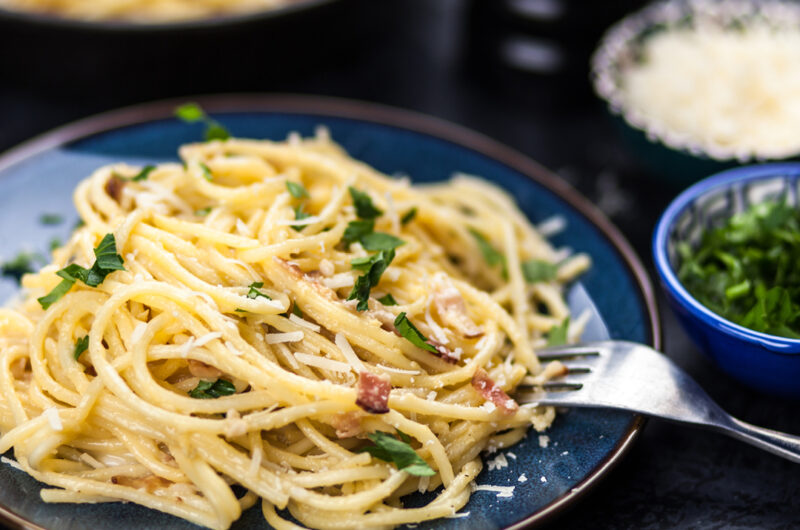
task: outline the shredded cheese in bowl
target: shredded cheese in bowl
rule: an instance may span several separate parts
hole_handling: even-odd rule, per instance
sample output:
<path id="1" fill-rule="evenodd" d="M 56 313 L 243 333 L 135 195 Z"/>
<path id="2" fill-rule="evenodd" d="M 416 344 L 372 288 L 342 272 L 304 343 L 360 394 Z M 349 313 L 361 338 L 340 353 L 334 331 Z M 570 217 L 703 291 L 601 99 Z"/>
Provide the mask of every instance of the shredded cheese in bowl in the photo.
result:
<path id="1" fill-rule="evenodd" d="M 800 153 L 800 75 L 800 5 L 783 2 L 662 2 L 623 21 L 610 31 L 593 60 L 596 89 L 628 123 L 667 145 L 718 160 L 783 159 Z"/>

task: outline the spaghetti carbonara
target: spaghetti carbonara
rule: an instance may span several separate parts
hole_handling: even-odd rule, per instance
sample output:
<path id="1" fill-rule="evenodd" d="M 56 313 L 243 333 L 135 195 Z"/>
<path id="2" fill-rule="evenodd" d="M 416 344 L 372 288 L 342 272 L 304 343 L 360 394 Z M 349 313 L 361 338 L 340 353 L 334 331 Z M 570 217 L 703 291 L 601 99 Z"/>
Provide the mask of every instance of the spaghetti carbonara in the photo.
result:
<path id="1" fill-rule="evenodd" d="M 470 499 L 470 484 L 482 468 L 480 452 L 517 443 L 532 425 L 540 431 L 553 421 L 553 409 L 518 404 L 509 396 L 521 382 L 536 384 L 560 372 L 562 365 L 540 366 L 533 351 L 558 334 L 574 336 L 581 318 L 570 323 L 562 294 L 564 283 L 590 265 L 586 255 L 567 255 L 552 248 L 500 189 L 464 174 L 439 185 L 411 186 L 405 178 L 390 178 L 353 159 L 320 131 L 315 138 L 292 136 L 285 142 L 230 139 L 180 147 L 182 162 L 138 168 L 120 164 L 99 169 L 76 187 L 74 199 L 83 223 L 43 270 L 23 277 L 24 297 L 15 307 L 0 309 L 0 454 L 12 448 L 16 461 L 7 460 L 47 485 L 40 493 L 44 501 L 58 503 L 134 502 L 212 528 L 227 528 L 257 501 L 268 523 L 276 528 L 298 528 L 288 517 L 314 528 L 384 528 L 452 515 Z M 437 491 L 439 496 L 424 507 L 404 508 L 402 497 L 414 491 Z"/>
<path id="2" fill-rule="evenodd" d="M 303 0 L 0 0 L 0 7 L 12 10 L 51 14 L 67 18 L 91 21 L 115 20 L 137 23 L 164 23 L 231 15 L 251 13 L 282 7 Z"/>

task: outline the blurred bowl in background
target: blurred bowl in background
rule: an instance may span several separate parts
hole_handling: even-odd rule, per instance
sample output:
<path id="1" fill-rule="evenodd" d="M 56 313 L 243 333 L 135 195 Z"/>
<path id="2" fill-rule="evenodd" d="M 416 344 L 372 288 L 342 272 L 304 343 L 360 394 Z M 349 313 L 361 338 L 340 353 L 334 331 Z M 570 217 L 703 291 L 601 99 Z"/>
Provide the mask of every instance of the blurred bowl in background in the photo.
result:
<path id="1" fill-rule="evenodd" d="M 358 53 L 386 19 L 377 3 L 369 0 L 302 0 L 278 9 L 213 18 L 154 24 L 113 21 L 81 21 L 29 13 L 0 10 L 0 66 L 4 85 L 27 91 L 42 92 L 52 99 L 61 96 L 108 99 L 108 104 L 192 93 L 280 88 L 282 80 L 310 74 L 325 65 L 337 65 L 351 54 Z"/>
<path id="2" fill-rule="evenodd" d="M 623 19 L 606 32 L 591 60 L 591 76 L 596 94 L 605 102 L 623 138 L 642 163 L 655 174 L 680 187 L 720 170 L 747 163 L 794 160 L 800 152 L 800 92 L 800 4 L 780 0 L 668 0 L 653 4 Z"/>
<path id="3" fill-rule="evenodd" d="M 750 205 L 785 197 L 786 202 L 799 208 L 800 194 L 800 163 L 749 166 L 727 170 L 695 184 L 679 195 L 669 206 L 658 222 L 653 239 L 654 262 L 662 287 L 673 310 L 686 332 L 701 350 L 729 375 L 748 385 L 765 393 L 800 399 L 800 340 L 757 332 L 726 320 L 699 302 L 681 283 L 676 272 L 680 264 L 678 245 L 684 241 L 695 248 L 706 230 L 718 226 L 734 215 L 747 209 Z"/>

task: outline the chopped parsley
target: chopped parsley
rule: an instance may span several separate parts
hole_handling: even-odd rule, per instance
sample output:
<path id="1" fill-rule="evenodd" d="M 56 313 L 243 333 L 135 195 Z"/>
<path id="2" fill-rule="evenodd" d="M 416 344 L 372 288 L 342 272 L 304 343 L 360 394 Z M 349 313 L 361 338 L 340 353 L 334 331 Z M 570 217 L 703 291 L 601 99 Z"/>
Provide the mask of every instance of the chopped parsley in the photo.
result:
<path id="1" fill-rule="evenodd" d="M 307 190 L 301 184 L 291 181 L 286 180 L 286 186 L 291 196 L 298 199 L 303 198 L 309 198 L 309 194 Z"/>
<path id="2" fill-rule="evenodd" d="M 34 260 L 45 264 L 46 260 L 42 256 L 37 253 L 25 252 L 20 252 L 14 259 L 3 263 L 0 267 L 0 275 L 15 279 L 19 283 L 23 275 L 32 272 L 37 269 L 34 265 Z"/>
<path id="3" fill-rule="evenodd" d="M 53 213 L 45 213 L 40 215 L 39 222 L 44 225 L 59 225 L 63 223 L 64 219 L 62 215 Z"/>
<path id="4" fill-rule="evenodd" d="M 405 439 L 401 440 L 386 433 L 379 431 L 371 433 L 367 437 L 372 441 L 374 445 L 363 447 L 361 451 L 366 452 L 378 459 L 387 462 L 395 464 L 398 470 L 406 471 L 408 474 L 416 476 L 434 476 L 436 473 L 414 450 L 409 443 L 410 439 L 402 434 L 399 435 Z"/>
<path id="5" fill-rule="evenodd" d="M 199 165 L 202 171 L 203 176 L 206 180 L 210 182 L 213 180 L 213 176 L 211 171 L 209 167 L 204 163 L 200 161 Z"/>
<path id="6" fill-rule="evenodd" d="M 266 294 L 259 291 L 258 289 L 263 287 L 263 282 L 254 282 L 249 285 L 249 290 L 247 296 L 247 298 L 251 299 L 255 299 L 259 297 L 263 297 L 269 300 L 272 300 L 272 298 Z"/>
<path id="7" fill-rule="evenodd" d="M 230 381 L 220 378 L 213 382 L 204 380 L 200 380 L 195 388 L 188 393 L 190 397 L 198 399 L 213 399 L 234 394 L 236 390 L 234 385 Z"/>
<path id="8" fill-rule="evenodd" d="M 390 234 L 378 232 L 371 232 L 361 236 L 360 241 L 364 249 L 372 251 L 392 250 L 406 243 L 405 241 Z"/>
<path id="9" fill-rule="evenodd" d="M 207 215 L 211 212 L 212 208 L 211 206 L 199 209 L 198 209 L 194 212 L 196 216 L 205 216 Z"/>
<path id="10" fill-rule="evenodd" d="M 430 344 L 427 339 L 408 319 L 405 312 L 401 312 L 396 318 L 394 322 L 395 327 L 400 334 L 410 342 L 416 346 L 433 353 L 438 353 L 435 347 Z"/>
<path id="11" fill-rule="evenodd" d="M 56 249 L 62 246 L 62 242 L 60 238 L 56 237 L 55 237 L 51 239 L 49 244 L 49 248 L 51 252 Z"/>
<path id="12" fill-rule="evenodd" d="M 350 186 L 348 189 L 353 201 L 356 211 L 357 216 L 362 219 L 374 219 L 383 213 L 381 210 L 374 206 L 371 199 L 368 194 Z"/>
<path id="13" fill-rule="evenodd" d="M 129 180 L 136 182 L 142 181 L 147 179 L 150 173 L 156 169 L 154 165 L 145 165 L 138 174 L 131 178 Z"/>
<path id="14" fill-rule="evenodd" d="M 401 224 L 404 225 L 408 224 L 410 222 L 416 217 L 417 213 L 417 207 L 413 207 L 401 217 Z"/>
<path id="15" fill-rule="evenodd" d="M 389 293 L 384 296 L 378 299 L 378 301 L 382 304 L 386 306 L 391 306 L 398 305 L 398 303 L 393 297 L 390 293 Z"/>
<path id="16" fill-rule="evenodd" d="M 225 140 L 230 138 L 230 134 L 225 127 L 215 120 L 209 117 L 203 109 L 195 103 L 187 103 L 180 106 L 175 109 L 175 115 L 181 120 L 188 123 L 202 122 L 206 125 L 205 136 L 205 141 L 220 140 Z"/>
<path id="17" fill-rule="evenodd" d="M 506 269 L 506 259 L 504 255 L 495 249 L 483 234 L 473 229 L 469 229 L 470 232 L 476 240 L 479 248 L 485 260 L 490 267 L 493 267 L 497 265 L 501 265 L 504 276 L 507 274 Z"/>
<path id="18" fill-rule="evenodd" d="M 37 299 L 44 310 L 65 295 L 78 280 L 91 287 L 96 287 L 102 283 L 108 274 L 116 270 L 124 270 L 123 259 L 117 252 L 114 234 L 110 233 L 105 236 L 94 250 L 96 260 L 92 267 L 88 269 L 73 263 L 55 273 L 63 279 L 52 291 L 45 296 Z"/>
<path id="19" fill-rule="evenodd" d="M 559 265 L 540 260 L 530 260 L 522 263 L 522 270 L 525 280 L 529 283 L 534 283 L 555 280 Z"/>
<path id="20" fill-rule="evenodd" d="M 559 346 L 567 343 L 567 333 L 568 331 L 570 318 L 566 317 L 562 323 L 551 328 L 548 334 L 547 346 Z"/>
<path id="21" fill-rule="evenodd" d="M 293 208 L 295 215 L 295 220 L 302 220 L 311 217 L 311 215 L 305 212 L 302 204 Z M 292 228 L 296 231 L 302 231 L 306 225 L 293 225 Z"/>
<path id="22" fill-rule="evenodd" d="M 374 228 L 374 220 L 355 220 L 349 222 L 343 235 L 342 241 L 347 247 L 352 243 L 359 241 L 365 236 L 373 232 Z"/>
<path id="23" fill-rule="evenodd" d="M 368 309 L 368 302 L 371 288 L 376 286 L 379 282 L 380 278 L 395 256 L 394 250 L 381 251 L 370 258 L 368 262 L 359 262 L 353 268 L 359 268 L 366 271 L 363 275 L 359 276 L 347 299 L 348 300 L 358 299 L 358 303 L 356 307 L 357 311 L 364 311 Z"/>
<path id="24" fill-rule="evenodd" d="M 74 359 L 77 361 L 83 352 L 87 351 L 89 343 L 89 336 L 87 335 L 76 341 L 74 351 Z"/>
<path id="25" fill-rule="evenodd" d="M 677 246 L 680 259 L 677 276 L 690 293 L 701 303 L 724 318 L 755 331 L 796 339 L 800 338 L 800 269 L 797 265 L 800 261 L 800 210 L 781 200 L 756 204 L 731 218 L 723 225 L 705 232 L 696 249 L 685 243 Z"/>

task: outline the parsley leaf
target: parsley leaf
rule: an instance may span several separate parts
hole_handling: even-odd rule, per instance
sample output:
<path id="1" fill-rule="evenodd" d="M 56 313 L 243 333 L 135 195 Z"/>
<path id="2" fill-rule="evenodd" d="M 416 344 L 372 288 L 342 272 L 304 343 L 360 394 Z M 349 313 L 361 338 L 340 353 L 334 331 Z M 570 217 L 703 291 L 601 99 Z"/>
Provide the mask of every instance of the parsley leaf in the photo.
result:
<path id="1" fill-rule="evenodd" d="M 417 207 L 413 207 L 401 217 L 401 225 L 405 225 L 412 221 L 416 216 L 417 212 Z"/>
<path id="2" fill-rule="evenodd" d="M 567 334 L 570 318 L 566 317 L 562 323 L 551 328 L 548 334 L 547 346 L 557 346 L 567 344 Z"/>
<path id="3" fill-rule="evenodd" d="M 559 265 L 540 260 L 530 260 L 522 263 L 522 270 L 525 280 L 529 283 L 534 283 L 548 281 L 555 279 Z"/>
<path id="4" fill-rule="evenodd" d="M 55 237 L 51 239 L 49 244 L 49 248 L 51 252 L 63 245 L 62 244 L 62 242 L 59 237 Z"/>
<path id="5" fill-rule="evenodd" d="M 34 272 L 35 268 L 33 261 L 46 262 L 43 258 L 36 253 L 24 252 L 20 252 L 13 260 L 5 262 L 0 267 L 0 274 L 7 277 L 13 278 L 19 283 L 23 274 Z"/>
<path id="6" fill-rule="evenodd" d="M 87 335 L 76 341 L 74 351 L 74 360 L 78 360 L 80 356 L 83 352 L 87 351 L 89 342 L 89 336 Z"/>
<path id="7" fill-rule="evenodd" d="M 209 167 L 204 163 L 200 161 L 199 165 L 202 171 L 203 176 L 206 180 L 210 182 L 213 180 L 213 176 L 211 171 Z"/>
<path id="8" fill-rule="evenodd" d="M 405 241 L 390 234 L 378 232 L 371 232 L 361 236 L 360 241 L 364 249 L 372 251 L 388 250 L 392 250 L 406 243 Z"/>
<path id="9" fill-rule="evenodd" d="M 295 213 L 295 220 L 302 220 L 311 217 L 311 215 L 305 212 L 302 204 L 297 206 L 293 209 Z M 292 228 L 296 231 L 302 231 L 306 225 L 293 225 Z"/>
<path id="10" fill-rule="evenodd" d="M 490 267 L 493 267 L 499 264 L 502 265 L 503 274 L 506 275 L 506 260 L 505 256 L 494 248 L 484 235 L 473 229 L 469 229 L 470 232 L 476 240 L 479 248 L 485 260 Z"/>
<path id="11" fill-rule="evenodd" d="M 227 129 L 217 121 L 210 119 L 206 121 L 205 141 L 220 140 L 225 140 L 229 139 L 231 135 Z"/>
<path id="12" fill-rule="evenodd" d="M 395 327 L 400 334 L 410 342 L 416 346 L 433 353 L 438 353 L 435 347 L 428 343 L 428 340 L 408 319 L 405 312 L 401 312 L 396 318 L 394 322 Z"/>
<path id="13" fill-rule="evenodd" d="M 373 232 L 374 228 L 374 220 L 355 220 L 349 222 L 342 237 L 342 241 L 347 247 L 354 242 L 359 241 L 368 234 Z"/>
<path id="14" fill-rule="evenodd" d="M 220 378 L 213 382 L 210 381 L 200 380 L 195 388 L 188 393 L 190 397 L 198 399 L 212 399 L 235 394 L 235 387 L 230 381 Z"/>
<path id="15" fill-rule="evenodd" d="M 133 176 L 130 180 L 136 182 L 146 180 L 151 172 L 156 169 L 154 165 L 145 165 L 142 169 L 137 175 Z"/>
<path id="16" fill-rule="evenodd" d="M 49 213 L 45 213 L 40 215 L 39 222 L 44 225 L 57 225 L 62 224 L 64 220 L 63 216 L 59 214 Z"/>
<path id="17" fill-rule="evenodd" d="M 393 297 L 390 293 L 389 293 L 384 296 L 378 299 L 378 301 L 382 304 L 386 306 L 391 306 L 398 305 L 398 303 Z"/>
<path id="18" fill-rule="evenodd" d="M 291 196 L 298 199 L 303 198 L 308 198 L 309 194 L 307 190 L 301 184 L 291 181 L 286 180 L 286 186 Z"/>
<path id="19" fill-rule="evenodd" d="M 205 136 L 205 141 L 218 140 L 225 140 L 229 138 L 230 134 L 225 127 L 215 120 L 211 119 L 200 106 L 195 103 L 186 103 L 176 108 L 175 113 L 176 117 L 185 122 L 190 123 L 202 122 L 206 125 Z"/>
<path id="20" fill-rule="evenodd" d="M 110 233 L 105 236 L 94 250 L 96 258 L 91 270 L 73 263 L 55 273 L 63 279 L 48 295 L 37 299 L 44 310 L 65 295 L 78 280 L 91 287 L 96 287 L 102 283 L 108 274 L 116 270 L 124 270 L 123 259 L 117 252 L 114 234 Z"/>
<path id="21" fill-rule="evenodd" d="M 187 103 L 180 106 L 175 109 L 175 115 L 181 120 L 188 123 L 198 122 L 206 119 L 206 114 L 200 106 L 195 103 Z"/>
<path id="22" fill-rule="evenodd" d="M 347 300 L 357 299 L 359 301 L 357 305 L 357 311 L 364 311 L 368 309 L 368 301 L 371 288 L 378 284 L 381 276 L 394 258 L 395 254 L 393 249 L 386 251 L 381 251 L 377 254 L 370 257 L 369 263 L 361 263 L 357 266 L 366 268 L 366 272 L 358 278 Z"/>
<path id="23" fill-rule="evenodd" d="M 263 282 L 254 282 L 249 285 L 249 291 L 246 297 L 250 299 L 255 299 L 260 296 L 269 299 L 267 300 L 272 300 L 271 297 L 266 294 L 259 291 L 259 288 L 263 287 Z"/>
<path id="24" fill-rule="evenodd" d="M 405 471 L 411 475 L 418 476 L 434 476 L 436 473 L 414 450 L 408 442 L 396 438 L 386 433 L 378 431 L 368 434 L 369 439 L 375 444 L 361 449 L 379 460 L 395 464 L 399 470 Z"/>
<path id="25" fill-rule="evenodd" d="M 353 201 L 357 216 L 362 219 L 373 219 L 383 214 L 381 210 L 374 206 L 371 199 L 368 194 L 351 186 L 348 188 Z"/>

